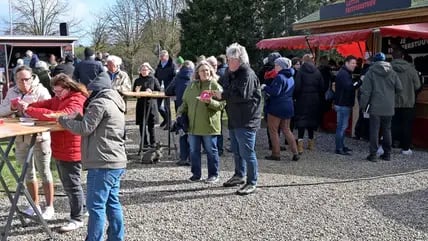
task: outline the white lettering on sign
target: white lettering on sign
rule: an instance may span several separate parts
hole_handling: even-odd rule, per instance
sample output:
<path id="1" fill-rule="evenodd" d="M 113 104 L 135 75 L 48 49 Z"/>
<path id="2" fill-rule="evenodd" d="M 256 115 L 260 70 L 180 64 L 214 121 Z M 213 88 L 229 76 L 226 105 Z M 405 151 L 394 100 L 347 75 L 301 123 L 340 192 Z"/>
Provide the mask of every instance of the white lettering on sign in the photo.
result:
<path id="1" fill-rule="evenodd" d="M 405 49 L 410 49 L 426 45 L 428 44 L 428 40 L 417 40 L 419 41 L 409 42 L 411 43 L 402 44 L 402 47 Z"/>

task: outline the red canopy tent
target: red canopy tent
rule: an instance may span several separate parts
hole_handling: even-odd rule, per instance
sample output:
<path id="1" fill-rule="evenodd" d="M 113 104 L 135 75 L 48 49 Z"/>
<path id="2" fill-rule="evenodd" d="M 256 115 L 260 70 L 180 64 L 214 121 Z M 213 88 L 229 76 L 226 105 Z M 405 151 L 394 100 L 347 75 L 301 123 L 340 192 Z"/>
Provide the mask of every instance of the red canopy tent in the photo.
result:
<path id="1" fill-rule="evenodd" d="M 428 23 L 420 23 L 416 24 L 412 24 L 400 25 L 390 26 L 380 27 L 379 29 L 382 36 L 387 37 L 401 37 L 415 39 L 428 39 Z"/>
<path id="2" fill-rule="evenodd" d="M 284 37 L 278 38 L 264 39 L 260 41 L 256 44 L 259 49 L 273 49 L 271 50 L 280 49 L 305 49 L 309 48 L 308 44 L 307 43 L 306 36 L 302 35 L 300 36 L 296 36 Z"/>
<path id="3" fill-rule="evenodd" d="M 335 48 L 343 55 L 347 55 L 352 54 L 358 57 L 363 57 L 366 47 L 365 42 L 369 37 L 372 32 L 371 30 L 358 30 L 354 31 L 349 31 L 333 33 L 319 34 L 312 35 L 308 36 L 300 35 L 302 36 L 295 36 L 278 38 L 266 39 L 262 40 L 257 43 L 257 47 L 260 49 L 273 49 L 271 50 L 280 49 L 306 49 L 314 47 L 318 47 L 322 50 L 327 50 Z"/>

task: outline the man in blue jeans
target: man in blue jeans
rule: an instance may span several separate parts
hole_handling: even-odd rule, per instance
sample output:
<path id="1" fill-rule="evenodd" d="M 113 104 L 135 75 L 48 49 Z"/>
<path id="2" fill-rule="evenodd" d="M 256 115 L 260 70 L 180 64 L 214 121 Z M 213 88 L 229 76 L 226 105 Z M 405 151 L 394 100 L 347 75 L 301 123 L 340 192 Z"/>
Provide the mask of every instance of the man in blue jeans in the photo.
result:
<path id="1" fill-rule="evenodd" d="M 261 115 L 261 92 L 259 80 L 253 70 L 250 68 L 248 55 L 245 47 L 235 43 L 226 48 L 226 54 L 228 61 L 228 71 L 226 75 L 228 85 L 223 92 L 215 92 L 216 98 L 226 100 L 226 109 L 228 116 L 228 126 L 230 135 L 232 151 L 234 155 L 235 167 L 235 172 L 233 177 L 223 184 L 226 187 L 230 187 L 245 184 L 237 192 L 238 195 L 247 195 L 255 192 L 257 183 L 258 173 L 258 163 L 255 151 L 256 130 L 260 127 Z M 246 182 L 244 177 L 246 175 Z"/>
<path id="2" fill-rule="evenodd" d="M 353 83 L 352 73 L 357 65 L 355 56 L 349 56 L 345 59 L 345 63 L 339 71 L 336 77 L 335 92 L 334 107 L 337 114 L 336 142 L 335 153 L 341 155 L 350 155 L 351 149 L 345 146 L 344 142 L 345 136 L 345 130 L 347 129 L 350 115 L 353 107 L 355 103 L 355 90 L 361 85 L 361 81 Z"/>
<path id="3" fill-rule="evenodd" d="M 82 163 L 84 168 L 88 169 L 87 182 L 87 198 L 86 203 L 89 214 L 87 236 L 85 241 L 103 241 L 105 222 L 106 216 L 109 224 L 107 233 L 109 241 L 123 241 L 125 232 L 122 208 L 119 199 L 120 179 L 125 171 L 127 160 L 124 144 L 125 118 L 124 114 L 125 110 L 125 104 L 122 98 L 117 91 L 111 89 L 111 82 L 107 73 L 101 72 L 88 86 L 88 90 L 92 91 L 89 97 L 85 103 L 84 115 L 82 116 L 77 113 L 66 116 L 60 117 L 58 121 L 64 128 L 82 136 L 82 141 L 81 145 L 82 153 Z"/>

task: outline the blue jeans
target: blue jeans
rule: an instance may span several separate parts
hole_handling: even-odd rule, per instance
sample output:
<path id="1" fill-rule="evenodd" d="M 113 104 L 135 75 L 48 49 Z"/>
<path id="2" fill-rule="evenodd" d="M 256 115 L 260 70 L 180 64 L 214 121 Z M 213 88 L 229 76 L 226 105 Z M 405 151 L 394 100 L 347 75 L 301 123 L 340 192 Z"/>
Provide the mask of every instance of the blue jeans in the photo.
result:
<path id="1" fill-rule="evenodd" d="M 203 145 L 205 150 L 206 150 L 207 156 L 208 177 L 217 176 L 219 175 L 219 157 L 217 147 L 217 136 L 206 135 L 202 136 L 198 135 L 193 135 L 189 134 L 189 139 L 188 137 L 190 148 L 191 171 L 194 177 L 201 178 L 201 144 Z"/>
<path id="2" fill-rule="evenodd" d="M 258 163 L 255 150 L 256 132 L 257 131 L 241 128 L 237 129 L 230 129 L 229 134 L 231 141 L 231 146 L 234 157 L 235 165 L 235 175 L 241 177 L 247 176 L 247 184 L 256 185 L 258 176 Z"/>
<path id="3" fill-rule="evenodd" d="M 337 118 L 336 139 L 336 151 L 343 151 L 344 147 L 345 147 L 344 143 L 345 135 L 345 130 L 347 129 L 350 115 L 351 111 L 351 107 L 343 106 L 339 106 L 335 105 L 335 110 L 337 113 Z"/>
<path id="4" fill-rule="evenodd" d="M 122 208 L 121 204 L 119 200 L 120 179 L 126 169 L 89 169 L 87 176 L 87 199 L 86 203 L 89 214 L 87 236 L 85 241 L 103 241 L 104 228 L 105 224 L 105 217 L 107 217 L 109 224 L 107 231 L 108 241 L 123 241 L 125 232 Z"/>
<path id="5" fill-rule="evenodd" d="M 190 149 L 188 139 L 188 134 L 179 137 L 179 147 L 180 151 L 179 154 L 180 161 L 187 161 L 189 159 L 189 155 Z"/>

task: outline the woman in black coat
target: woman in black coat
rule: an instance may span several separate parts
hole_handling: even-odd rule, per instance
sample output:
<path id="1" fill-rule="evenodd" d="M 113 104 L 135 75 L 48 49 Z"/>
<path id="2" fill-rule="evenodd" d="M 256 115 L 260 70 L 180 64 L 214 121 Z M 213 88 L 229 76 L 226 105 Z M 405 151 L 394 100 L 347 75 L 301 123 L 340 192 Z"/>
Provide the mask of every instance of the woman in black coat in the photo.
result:
<path id="1" fill-rule="evenodd" d="M 322 105 L 324 98 L 324 82 L 321 74 L 314 63 L 312 55 L 307 54 L 303 58 L 303 63 L 295 78 L 295 85 L 294 96 L 296 100 L 295 107 L 295 114 L 294 118 L 295 122 L 295 126 L 298 130 L 298 150 L 300 154 L 303 153 L 303 141 L 305 129 L 308 130 L 308 149 L 314 149 L 314 132 L 318 127 L 320 123 L 322 111 Z"/>
<path id="2" fill-rule="evenodd" d="M 159 113 L 156 99 L 143 97 L 137 99 L 136 108 L 136 125 L 139 125 L 140 129 L 140 135 L 142 135 L 143 127 L 143 121 L 144 113 L 149 116 L 146 124 L 148 131 L 150 142 L 151 147 L 156 143 L 154 129 L 155 124 L 158 120 Z M 138 79 L 134 80 L 133 91 L 160 91 L 160 86 L 159 82 L 153 75 L 154 71 L 150 65 L 150 64 L 146 62 L 141 65 L 139 70 L 140 74 Z M 146 134 L 144 140 L 144 145 L 149 145 Z M 144 109 L 144 102 L 146 105 L 146 109 Z M 150 112 L 148 111 L 150 106 Z"/>

